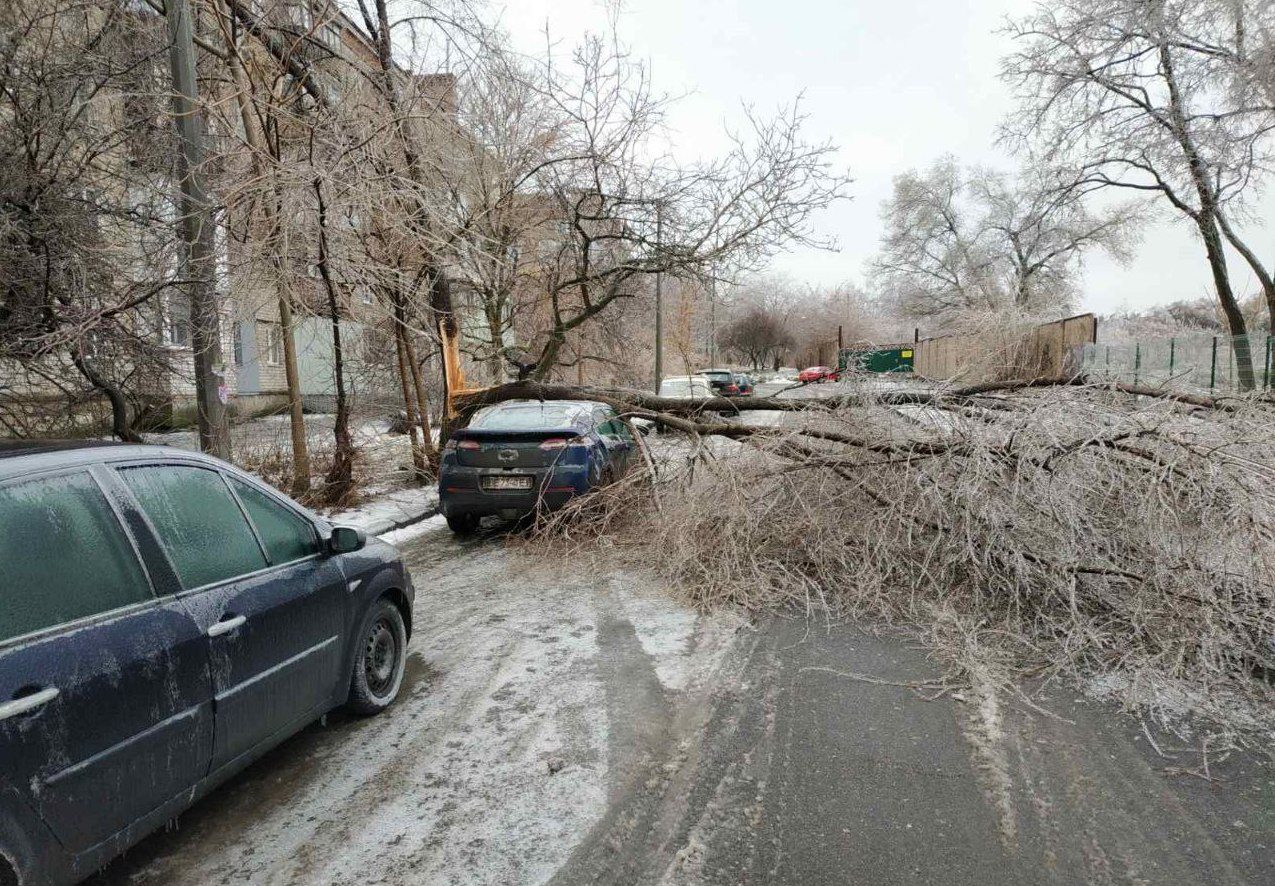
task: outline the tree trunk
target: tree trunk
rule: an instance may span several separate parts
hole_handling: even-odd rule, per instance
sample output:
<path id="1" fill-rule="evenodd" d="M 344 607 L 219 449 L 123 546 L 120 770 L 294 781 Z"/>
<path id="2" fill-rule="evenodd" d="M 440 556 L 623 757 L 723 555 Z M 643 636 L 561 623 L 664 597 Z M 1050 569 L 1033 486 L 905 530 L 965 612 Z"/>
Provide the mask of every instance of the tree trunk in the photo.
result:
<path id="1" fill-rule="evenodd" d="M 491 358 L 487 361 L 488 367 L 489 380 L 492 385 L 499 385 L 504 381 L 503 357 L 504 338 L 499 305 L 492 305 L 489 299 L 485 299 L 485 317 L 487 322 L 489 339 L 493 350 Z"/>
<path id="2" fill-rule="evenodd" d="M 1252 390 L 1256 386 L 1251 352 L 1245 320 L 1232 289 L 1223 245 L 1216 219 L 1211 211 L 1206 209 L 1197 218 L 1197 224 L 1204 242 L 1219 301 L 1227 321 L 1232 340 L 1232 348 L 1235 356 L 1239 386 L 1242 391 Z"/>
<path id="3" fill-rule="evenodd" d="M 332 465 L 325 479 L 325 499 L 333 506 L 347 504 L 353 491 L 353 446 L 349 431 L 349 409 L 344 377 L 344 359 L 340 325 L 340 304 L 330 270 L 326 226 L 327 218 L 321 178 L 316 177 L 313 183 L 317 201 L 318 215 L 318 268 L 325 287 L 332 338 L 334 381 L 336 392 L 336 412 L 333 432 L 335 449 Z"/>
<path id="4" fill-rule="evenodd" d="M 436 477 L 439 464 L 439 455 L 437 447 L 433 443 L 431 426 L 428 413 L 428 402 L 425 392 L 422 373 L 411 331 L 404 325 L 404 354 L 410 372 L 422 437 L 422 450 L 426 469 L 431 476 Z"/>
<path id="5" fill-rule="evenodd" d="M 335 449 L 333 462 L 325 479 L 326 497 L 331 505 L 342 505 L 349 501 L 353 488 L 353 447 L 349 431 L 349 406 L 345 387 L 343 346 L 341 336 L 339 310 L 334 288 L 328 285 L 328 302 L 333 348 L 334 381 L 336 392 L 336 411 L 334 427 L 334 437 Z"/>
<path id="6" fill-rule="evenodd" d="M 276 272 L 276 292 L 280 320 L 286 382 L 288 394 L 291 442 L 293 458 L 293 479 L 290 492 L 295 497 L 302 497 L 311 489 L 311 468 L 298 369 L 288 272 L 285 260 L 278 247 L 280 189 L 272 166 L 269 175 L 270 183 L 269 194 L 262 202 L 271 260 Z M 249 98 L 250 86 L 239 58 L 234 40 L 226 33 L 227 59 L 235 85 L 237 102 L 246 141 L 250 147 L 252 168 L 257 181 L 264 181 L 267 176 L 260 159 L 262 155 L 271 153 L 254 116 Z"/>
<path id="7" fill-rule="evenodd" d="M 1246 261 L 1261 284 L 1268 312 L 1268 327 L 1275 334 L 1275 279 L 1256 254 L 1231 226 L 1224 213 L 1218 212 L 1217 217 L 1221 230 L 1227 240 Z"/>
<path id="8" fill-rule="evenodd" d="M 419 438 L 419 421 L 415 391 L 411 379 L 411 372 L 408 365 L 407 349 L 405 341 L 405 329 L 402 319 L 401 295 L 396 291 L 393 295 L 394 315 L 394 330 L 398 370 L 406 417 L 406 424 L 409 437 L 414 476 L 417 481 L 423 483 L 427 475 L 426 462 Z"/>
<path id="9" fill-rule="evenodd" d="M 77 345 L 72 352 L 72 361 L 76 368 L 93 386 L 107 397 L 112 409 L 112 433 L 121 441 L 131 443 L 144 443 L 143 438 L 133 429 L 127 402 L 119 388 L 111 383 L 91 366 L 83 351 L 82 345 Z"/>
<path id="10" fill-rule="evenodd" d="M 278 302 L 280 316 L 286 383 L 288 391 L 291 440 L 294 470 L 291 494 L 295 497 L 300 497 L 308 493 L 311 487 L 311 469 L 305 425 L 296 349 L 293 331 L 293 318 L 289 296 L 285 282 L 280 280 Z"/>

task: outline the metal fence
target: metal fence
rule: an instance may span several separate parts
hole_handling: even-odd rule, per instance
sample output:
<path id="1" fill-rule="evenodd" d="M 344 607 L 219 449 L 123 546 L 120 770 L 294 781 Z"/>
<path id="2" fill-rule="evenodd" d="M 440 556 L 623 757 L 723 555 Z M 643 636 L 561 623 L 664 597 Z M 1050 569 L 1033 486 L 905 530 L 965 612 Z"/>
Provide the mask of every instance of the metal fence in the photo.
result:
<path id="1" fill-rule="evenodd" d="M 1254 388 L 1268 391 L 1275 381 L 1272 377 L 1275 362 L 1273 337 L 1267 334 L 1251 334 L 1239 337 L 1194 335 L 1147 340 L 1124 344 L 1085 344 L 1081 365 L 1088 376 L 1096 379 L 1193 391 L 1241 391 L 1241 367 L 1246 361 L 1252 367 Z"/>

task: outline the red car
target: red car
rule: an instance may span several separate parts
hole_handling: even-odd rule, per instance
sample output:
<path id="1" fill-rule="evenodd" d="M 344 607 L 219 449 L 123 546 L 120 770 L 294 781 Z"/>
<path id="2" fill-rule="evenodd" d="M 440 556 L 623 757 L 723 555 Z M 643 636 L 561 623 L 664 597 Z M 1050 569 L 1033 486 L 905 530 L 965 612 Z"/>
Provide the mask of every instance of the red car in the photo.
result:
<path id="1" fill-rule="evenodd" d="M 827 366 L 815 366 L 802 370 L 798 375 L 798 381 L 805 383 L 823 382 L 837 379 L 838 375 L 837 371 Z"/>

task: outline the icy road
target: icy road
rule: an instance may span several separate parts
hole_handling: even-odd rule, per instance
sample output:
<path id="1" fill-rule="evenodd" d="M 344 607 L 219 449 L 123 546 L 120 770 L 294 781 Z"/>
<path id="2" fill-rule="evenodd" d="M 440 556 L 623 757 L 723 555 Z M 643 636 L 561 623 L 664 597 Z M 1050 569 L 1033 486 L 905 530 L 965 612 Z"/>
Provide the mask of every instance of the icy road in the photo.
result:
<path id="1" fill-rule="evenodd" d="M 898 637 L 779 618 L 752 626 L 731 615 L 698 616 L 672 601 L 650 578 L 591 567 L 532 565 L 498 535 L 457 542 L 436 519 L 398 534 L 419 591 L 407 678 L 399 705 L 380 718 L 357 720 L 335 715 L 294 737 L 182 817 L 177 826 L 145 841 L 96 877 L 97 884 L 573 884 L 1268 883 L 1275 866 L 1275 781 L 1262 763 L 1239 753 L 1211 766 L 1209 779 L 1183 773 L 1201 762 L 1158 733 L 1070 692 L 1048 692 L 1027 703 L 978 689 L 930 700 L 908 685 L 937 675 L 924 653 Z"/>

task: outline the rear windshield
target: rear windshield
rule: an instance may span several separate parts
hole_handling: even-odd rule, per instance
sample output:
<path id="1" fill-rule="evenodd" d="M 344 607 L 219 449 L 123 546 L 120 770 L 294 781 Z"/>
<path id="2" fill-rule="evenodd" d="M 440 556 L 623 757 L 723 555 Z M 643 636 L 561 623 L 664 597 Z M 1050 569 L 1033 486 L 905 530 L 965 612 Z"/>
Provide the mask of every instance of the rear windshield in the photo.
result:
<path id="1" fill-rule="evenodd" d="M 551 428 L 572 427 L 576 425 L 576 418 L 580 413 L 580 407 L 573 405 L 558 405 L 546 404 L 510 407 L 504 407 L 481 413 L 471 422 L 471 427 L 498 430 L 533 430 Z"/>
<path id="2" fill-rule="evenodd" d="M 684 380 L 665 380 L 661 383 L 660 396 L 677 398 L 696 397 L 709 397 L 713 395 L 705 383 L 698 380 L 694 382 L 693 387 L 691 382 Z"/>
<path id="3" fill-rule="evenodd" d="M 732 381 L 732 374 L 727 371 L 722 371 L 718 372 L 710 371 L 701 374 L 715 381 Z"/>

